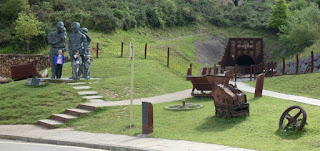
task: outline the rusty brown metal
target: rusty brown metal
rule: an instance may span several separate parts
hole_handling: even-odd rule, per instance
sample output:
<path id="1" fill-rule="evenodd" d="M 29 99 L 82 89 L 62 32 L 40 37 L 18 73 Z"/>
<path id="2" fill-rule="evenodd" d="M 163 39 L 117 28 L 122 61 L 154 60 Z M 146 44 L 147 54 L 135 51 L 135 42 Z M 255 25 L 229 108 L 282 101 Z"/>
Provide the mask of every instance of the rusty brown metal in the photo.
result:
<path id="1" fill-rule="evenodd" d="M 283 64 L 282 75 L 286 74 L 285 73 L 285 57 L 283 57 Z"/>
<path id="2" fill-rule="evenodd" d="M 192 96 L 201 97 L 213 97 L 213 95 L 212 91 L 213 91 L 215 86 L 219 84 L 229 84 L 229 80 L 231 79 L 227 76 L 220 76 L 206 75 L 202 75 L 200 76 L 188 76 L 187 79 L 190 80 L 193 85 L 192 93 L 191 94 Z M 200 93 L 195 93 L 195 90 L 202 92 Z"/>
<path id="3" fill-rule="evenodd" d="M 261 74 L 259 74 L 257 78 L 255 92 L 255 97 L 254 95 L 255 99 L 257 97 L 262 97 L 262 93 L 263 89 L 264 81 L 265 74 L 263 73 Z"/>
<path id="4" fill-rule="evenodd" d="M 121 57 L 123 57 L 123 48 L 124 44 L 125 43 L 121 42 Z"/>
<path id="5" fill-rule="evenodd" d="M 145 134 L 149 134 L 153 133 L 153 107 L 152 103 L 146 102 L 142 102 L 142 133 Z"/>
<path id="6" fill-rule="evenodd" d="M 252 75 L 253 71 L 251 70 L 253 70 L 253 66 L 251 64 L 250 69 L 250 81 L 252 81 Z"/>
<path id="7" fill-rule="evenodd" d="M 241 116 L 248 116 L 249 114 L 249 103 L 247 103 L 247 100 L 246 95 L 235 86 L 230 84 L 217 84 L 213 92 L 214 94 L 215 115 L 215 116 L 219 118 L 229 118 Z"/>
<path id="8" fill-rule="evenodd" d="M 307 119 L 307 115 L 304 109 L 299 106 L 292 106 L 288 108 L 283 112 L 283 113 L 280 118 L 279 125 L 279 129 L 282 130 L 291 130 L 291 128 L 293 128 L 292 130 L 301 131 L 304 127 L 306 123 Z M 289 113 L 293 110 L 299 110 L 297 111 L 299 112 L 295 111 L 291 113 L 297 113 L 293 116 Z M 285 118 L 288 121 L 286 125 L 284 122 Z M 301 116 L 302 113 L 302 118 Z"/>
<path id="9" fill-rule="evenodd" d="M 192 76 L 192 63 L 190 63 L 190 66 L 187 71 L 187 79 L 188 81 L 188 76 Z"/>
<path id="10" fill-rule="evenodd" d="M 253 77 L 255 81 L 256 79 L 256 70 L 255 65 L 251 65 L 253 66 Z"/>
<path id="11" fill-rule="evenodd" d="M 206 75 L 207 73 L 207 68 L 203 68 L 201 74 L 202 75 Z"/>
<path id="12" fill-rule="evenodd" d="M 170 61 L 169 63 L 170 57 L 170 48 L 168 48 L 167 53 L 167 67 L 169 67 L 169 65 Z"/>
<path id="13" fill-rule="evenodd" d="M 96 48 L 96 58 L 100 57 L 99 56 L 99 43 L 97 43 Z"/>
<path id="14" fill-rule="evenodd" d="M 311 73 L 313 73 L 314 67 L 314 53 L 315 52 L 311 51 Z"/>
<path id="15" fill-rule="evenodd" d="M 299 70 L 299 57 L 297 53 L 296 55 L 296 74 L 298 74 Z"/>
<path id="16" fill-rule="evenodd" d="M 16 80 L 20 80 L 34 77 L 36 76 L 41 77 L 41 75 L 37 72 L 36 67 L 36 61 L 34 61 L 34 62 L 22 65 L 16 65 L 11 67 L 11 75 L 12 79 L 16 81 Z"/>

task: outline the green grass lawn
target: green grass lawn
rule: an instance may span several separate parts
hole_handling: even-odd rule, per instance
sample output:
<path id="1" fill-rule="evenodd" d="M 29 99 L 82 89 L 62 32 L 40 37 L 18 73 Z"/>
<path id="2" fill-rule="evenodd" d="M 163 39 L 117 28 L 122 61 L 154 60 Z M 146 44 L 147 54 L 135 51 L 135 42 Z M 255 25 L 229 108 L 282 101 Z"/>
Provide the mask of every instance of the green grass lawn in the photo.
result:
<path id="1" fill-rule="evenodd" d="M 313 98 L 320 99 L 320 95 L 319 97 L 320 91 L 319 83 L 320 79 L 320 73 L 314 73 L 310 74 L 290 75 L 279 76 L 270 78 L 266 78 L 264 84 L 264 89 L 278 92 L 283 93 L 302 96 Z M 253 82 L 247 82 L 250 86 L 255 87 L 255 81 L 251 81 Z"/>
<path id="2" fill-rule="evenodd" d="M 226 145 L 231 146 L 253 149 L 262 150 L 318 150 L 320 146 L 320 119 L 318 115 L 320 114 L 319 107 L 279 99 L 268 97 L 264 97 L 257 99 L 253 99 L 253 94 L 247 93 L 248 101 L 250 104 L 250 116 L 230 119 L 220 119 L 215 117 L 213 99 L 198 99 L 192 98 L 186 99 L 187 103 L 200 103 L 205 106 L 201 109 L 190 111 L 168 111 L 163 108 L 168 105 L 178 104 L 182 101 L 158 104 L 154 104 L 154 132 L 151 137 L 170 139 L 183 140 Z M 141 133 L 142 129 L 142 123 L 141 106 L 134 106 L 134 129 L 128 129 L 129 121 L 129 106 L 122 106 L 101 108 L 97 111 L 79 119 L 68 122 L 67 125 L 77 130 L 90 132 L 103 133 L 109 133 L 130 135 L 134 136 Z M 302 132 L 295 133 L 293 132 L 289 133 L 278 131 L 278 123 L 281 115 L 284 110 L 293 105 L 298 105 L 302 107 L 306 110 L 308 116 L 307 120 L 308 124 Z"/>
<path id="3" fill-rule="evenodd" d="M 62 113 L 65 109 L 77 107 L 77 105 L 86 101 L 81 98 L 76 92 L 73 88 L 65 83 L 60 84 L 52 83 L 47 83 L 46 85 L 37 87 L 33 86 L 26 86 L 26 80 L 15 82 L 12 83 L 0 85 L 0 97 L 1 95 L 0 104 L 0 124 L 35 124 L 37 120 L 49 118 L 51 114 Z"/>

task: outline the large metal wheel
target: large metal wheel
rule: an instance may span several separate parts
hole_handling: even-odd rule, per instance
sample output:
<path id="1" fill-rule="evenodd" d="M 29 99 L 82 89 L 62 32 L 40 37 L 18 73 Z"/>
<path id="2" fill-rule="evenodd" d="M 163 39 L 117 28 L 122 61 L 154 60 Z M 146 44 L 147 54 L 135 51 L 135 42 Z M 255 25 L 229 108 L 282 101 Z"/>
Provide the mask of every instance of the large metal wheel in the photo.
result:
<path id="1" fill-rule="evenodd" d="M 283 113 L 280 118 L 279 125 L 279 129 L 281 130 L 285 130 L 293 127 L 296 131 L 301 131 L 305 125 L 306 124 L 307 116 L 307 115 L 304 109 L 299 106 L 292 106 L 288 108 L 287 108 Z M 290 111 L 293 115 L 295 112 L 295 115 L 293 117 L 290 113 Z M 287 121 L 284 120 L 286 119 Z"/>

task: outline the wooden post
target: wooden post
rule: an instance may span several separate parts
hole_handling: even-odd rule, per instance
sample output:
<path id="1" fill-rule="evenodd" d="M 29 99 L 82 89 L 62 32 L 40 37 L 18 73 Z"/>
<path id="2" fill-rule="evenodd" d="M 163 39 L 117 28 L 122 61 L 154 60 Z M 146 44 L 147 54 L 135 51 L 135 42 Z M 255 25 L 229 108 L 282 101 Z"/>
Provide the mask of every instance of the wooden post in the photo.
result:
<path id="1" fill-rule="evenodd" d="M 147 56 L 147 42 L 145 45 L 145 60 Z"/>
<path id="2" fill-rule="evenodd" d="M 314 53 L 315 52 L 311 51 L 311 73 L 313 73 L 314 67 Z"/>
<path id="3" fill-rule="evenodd" d="M 255 65 L 251 65 L 253 66 L 253 77 L 255 81 L 256 79 L 256 72 Z"/>
<path id="4" fill-rule="evenodd" d="M 190 63 L 190 75 L 192 75 L 192 63 Z"/>
<path id="5" fill-rule="evenodd" d="M 239 65 L 235 64 L 235 72 L 234 70 L 235 78 L 235 83 L 237 80 L 237 66 Z"/>
<path id="6" fill-rule="evenodd" d="M 285 57 L 283 57 L 283 64 L 282 75 L 286 74 L 285 73 Z"/>
<path id="7" fill-rule="evenodd" d="M 263 62 L 259 65 L 261 65 L 261 73 L 265 72 L 263 71 L 264 69 L 264 63 Z"/>
<path id="8" fill-rule="evenodd" d="M 122 41 L 121 43 L 121 57 L 123 57 L 123 47 L 124 43 Z"/>
<path id="9" fill-rule="evenodd" d="M 272 69 L 271 73 L 271 77 L 275 76 L 274 75 L 274 64 L 275 63 L 271 62 L 271 71 Z"/>
<path id="10" fill-rule="evenodd" d="M 167 67 L 169 67 L 169 63 L 170 55 L 170 48 L 168 48 L 167 53 Z"/>
<path id="11" fill-rule="evenodd" d="M 99 48 L 99 43 L 97 43 L 96 50 L 96 58 L 98 58 Z"/>
<path id="12" fill-rule="evenodd" d="M 253 68 L 253 65 L 250 65 L 250 81 L 252 81 L 252 76 L 253 70 L 252 72 Z"/>
<path id="13" fill-rule="evenodd" d="M 214 76 L 216 76 L 217 72 L 217 68 L 215 63 L 214 65 Z"/>
<path id="14" fill-rule="evenodd" d="M 209 67 L 208 72 L 207 76 L 208 75 L 211 75 L 211 67 Z"/>
<path id="15" fill-rule="evenodd" d="M 298 74 L 299 70 L 299 57 L 297 53 L 296 55 L 296 74 Z"/>

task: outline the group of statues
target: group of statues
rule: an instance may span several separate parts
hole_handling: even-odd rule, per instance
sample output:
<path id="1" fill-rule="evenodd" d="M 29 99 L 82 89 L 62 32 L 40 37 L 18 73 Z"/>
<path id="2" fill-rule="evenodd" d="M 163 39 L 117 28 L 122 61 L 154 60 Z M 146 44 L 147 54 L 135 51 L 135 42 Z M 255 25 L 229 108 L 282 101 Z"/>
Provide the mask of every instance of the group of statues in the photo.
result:
<path id="1" fill-rule="evenodd" d="M 81 61 L 78 69 L 79 71 L 77 72 L 78 76 L 76 77 L 80 77 L 82 75 L 83 78 L 88 78 L 90 73 L 88 64 L 86 66 L 86 62 L 90 61 L 90 53 L 89 46 L 91 41 L 91 37 L 88 34 L 88 29 L 84 27 L 82 28 L 80 27 L 80 23 L 76 22 L 73 22 L 71 26 L 72 30 L 73 33 L 69 36 L 68 47 L 68 52 L 71 59 L 73 59 L 73 57 L 77 52 L 78 54 L 79 52 Z M 66 29 L 63 22 L 59 21 L 56 25 L 56 31 L 50 33 L 48 37 L 48 43 L 51 45 L 50 54 L 51 74 L 52 72 L 51 78 L 55 78 L 55 64 L 54 59 L 58 54 L 58 50 L 62 50 L 63 53 L 66 52 L 66 44 L 67 34 Z M 71 63 L 73 70 L 75 70 L 73 64 L 74 63 Z M 72 78 L 75 79 L 75 77 L 73 74 Z"/>

